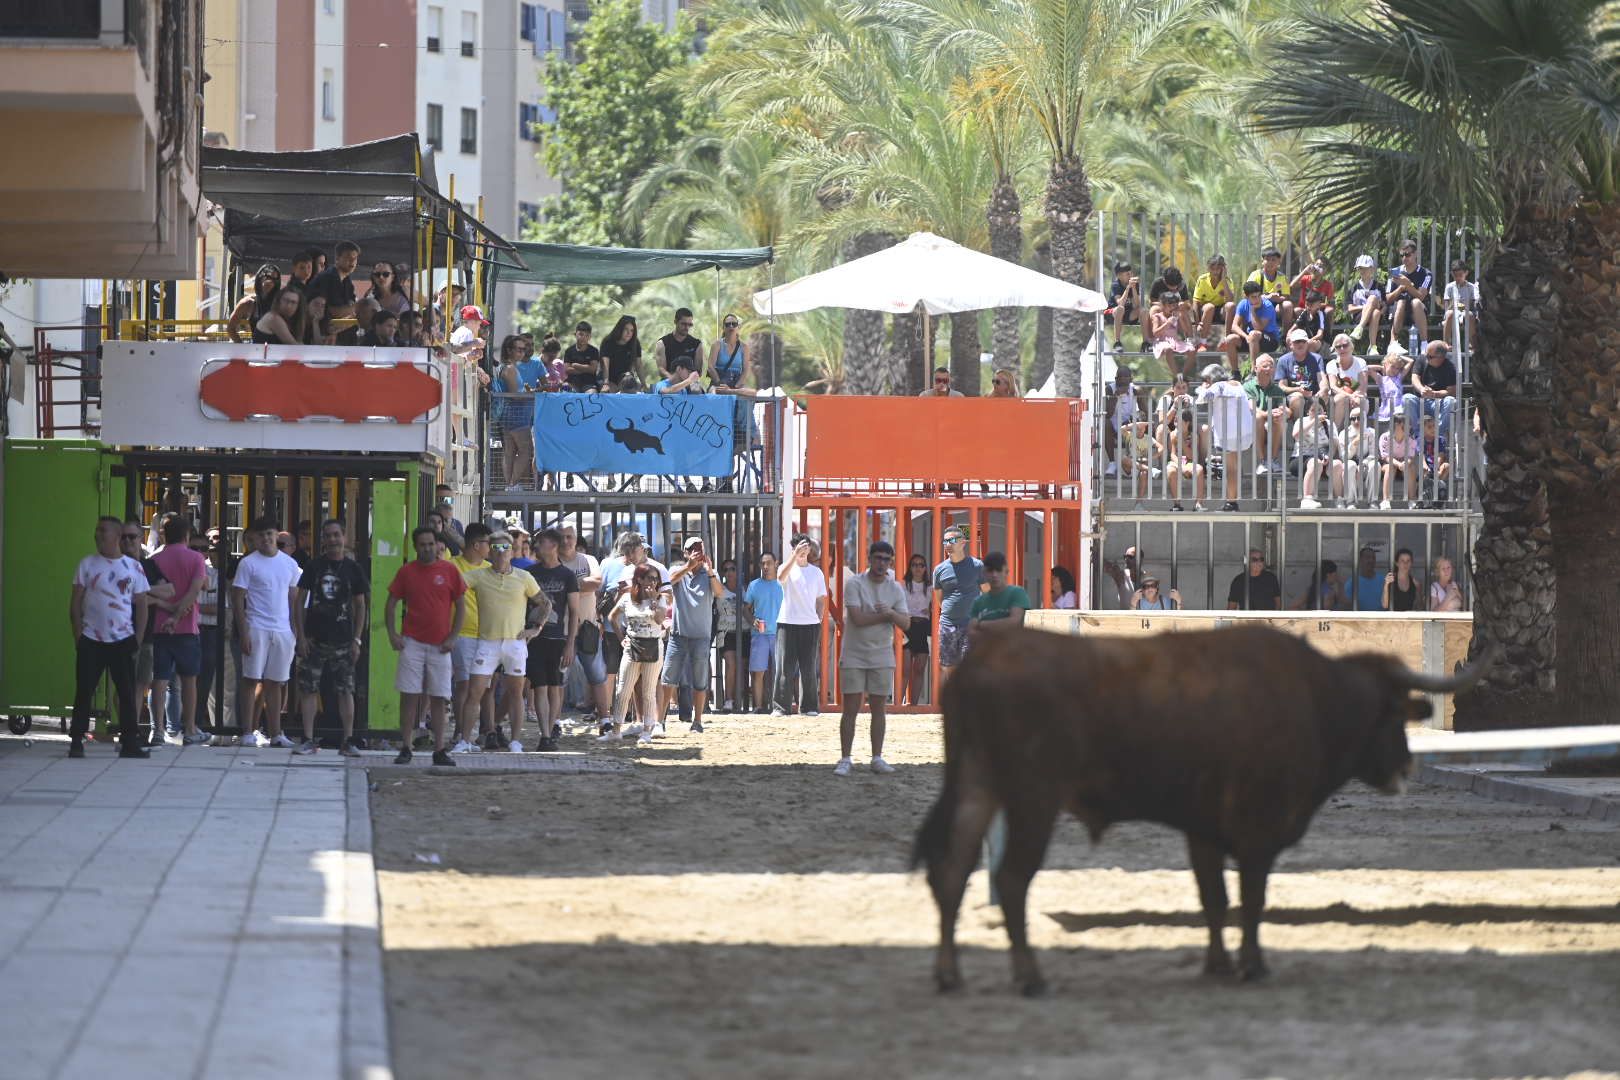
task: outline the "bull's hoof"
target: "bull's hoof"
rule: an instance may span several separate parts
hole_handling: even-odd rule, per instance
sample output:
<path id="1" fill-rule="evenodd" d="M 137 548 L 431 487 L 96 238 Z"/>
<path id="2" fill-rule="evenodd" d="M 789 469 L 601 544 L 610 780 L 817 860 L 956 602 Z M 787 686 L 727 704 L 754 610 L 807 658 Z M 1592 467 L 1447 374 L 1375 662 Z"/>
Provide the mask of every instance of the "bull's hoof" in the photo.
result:
<path id="1" fill-rule="evenodd" d="M 1222 953 L 1207 955 L 1203 968 L 1202 974 L 1207 977 L 1218 977 L 1227 978 L 1233 975 L 1235 970 L 1228 954 Z"/>
<path id="2" fill-rule="evenodd" d="M 951 971 L 947 972 L 936 972 L 935 979 L 938 992 L 942 994 L 947 994 L 959 991 L 963 985 L 963 981 L 959 972 Z"/>
<path id="3" fill-rule="evenodd" d="M 1023 997 L 1032 999 L 1043 998 L 1048 995 L 1048 986 L 1044 979 L 1038 977 L 1018 984 L 1019 991 Z"/>

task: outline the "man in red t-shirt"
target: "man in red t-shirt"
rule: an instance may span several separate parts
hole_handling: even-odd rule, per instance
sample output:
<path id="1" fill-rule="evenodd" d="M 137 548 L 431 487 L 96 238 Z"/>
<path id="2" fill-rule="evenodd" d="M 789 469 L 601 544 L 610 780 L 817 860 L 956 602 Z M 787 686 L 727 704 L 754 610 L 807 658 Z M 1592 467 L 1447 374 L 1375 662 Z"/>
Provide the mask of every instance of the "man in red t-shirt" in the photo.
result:
<path id="1" fill-rule="evenodd" d="M 401 728 L 404 744 L 394 764 L 408 764 L 412 757 L 412 744 L 423 695 L 428 697 L 433 745 L 433 765 L 455 766 L 444 745 L 446 704 L 452 693 L 452 650 L 465 618 L 465 580 L 453 564 L 438 558 L 437 537 L 433 529 L 423 525 L 411 533 L 416 559 L 400 568 L 389 586 L 384 622 L 393 648 L 400 653 L 395 684 L 401 695 Z M 402 599 L 406 606 L 402 634 L 395 627 L 396 608 Z"/>
<path id="2" fill-rule="evenodd" d="M 168 684 L 177 677 L 180 684 L 184 746 L 207 745 L 212 739 L 196 727 L 197 680 L 203 663 L 197 602 L 207 580 L 206 556 L 188 546 L 192 531 L 189 519 L 175 515 L 162 525 L 164 545 L 151 558 L 175 591 L 171 607 L 160 607 L 153 622 L 152 741 L 155 746 L 163 741 Z"/>

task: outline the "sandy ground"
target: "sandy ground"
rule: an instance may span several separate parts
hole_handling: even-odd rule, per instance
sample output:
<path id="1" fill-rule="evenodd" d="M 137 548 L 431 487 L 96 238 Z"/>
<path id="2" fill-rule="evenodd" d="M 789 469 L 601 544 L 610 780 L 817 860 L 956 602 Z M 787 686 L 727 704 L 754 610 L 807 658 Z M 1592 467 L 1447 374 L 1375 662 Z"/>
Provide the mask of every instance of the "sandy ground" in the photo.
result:
<path id="1" fill-rule="evenodd" d="M 1273 977 L 1256 986 L 1199 977 L 1204 933 L 1180 835 L 1146 825 L 1116 827 L 1094 848 L 1072 820 L 1061 825 L 1030 897 L 1031 927 L 1053 994 L 1028 1002 L 1010 992 L 1004 935 L 982 872 L 974 877 L 961 924 L 967 990 L 940 998 L 929 979 L 936 915 L 924 882 L 903 868 L 911 834 L 940 787 L 938 718 L 893 720 L 887 755 L 898 773 L 834 778 L 837 717 L 816 719 L 716 717 L 703 736 L 676 733 L 645 755 L 629 773 L 442 777 L 377 770 L 373 800 L 395 1069 L 401 1078 L 474 1077 L 1259 1077 L 1471 1077 L 1620 1075 L 1620 834 L 1611 826 L 1427 787 L 1393 799 L 1353 786 L 1330 801 L 1273 876 L 1264 940 Z"/>

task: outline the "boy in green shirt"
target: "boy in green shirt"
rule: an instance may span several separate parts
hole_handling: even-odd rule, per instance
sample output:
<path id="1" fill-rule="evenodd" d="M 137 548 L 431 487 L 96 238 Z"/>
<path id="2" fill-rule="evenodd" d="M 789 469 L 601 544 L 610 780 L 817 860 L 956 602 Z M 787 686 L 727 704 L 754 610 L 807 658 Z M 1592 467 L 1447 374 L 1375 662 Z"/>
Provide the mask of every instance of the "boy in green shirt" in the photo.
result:
<path id="1" fill-rule="evenodd" d="M 1007 585 L 1007 562 L 1004 553 L 990 552 L 983 559 L 983 570 L 988 589 L 974 600 L 971 609 L 971 626 L 974 633 L 990 630 L 999 630 L 1023 625 L 1024 612 L 1032 606 L 1028 594 L 1022 587 Z"/>

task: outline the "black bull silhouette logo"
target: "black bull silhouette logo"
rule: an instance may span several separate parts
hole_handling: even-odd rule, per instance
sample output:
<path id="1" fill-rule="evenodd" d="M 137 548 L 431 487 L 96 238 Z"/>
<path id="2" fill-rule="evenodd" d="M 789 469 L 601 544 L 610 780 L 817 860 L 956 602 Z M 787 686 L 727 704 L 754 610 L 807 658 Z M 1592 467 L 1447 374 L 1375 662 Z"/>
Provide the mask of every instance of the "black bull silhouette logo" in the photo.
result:
<path id="1" fill-rule="evenodd" d="M 634 421 L 626 419 L 623 427 L 615 428 L 610 420 L 606 421 L 606 429 L 613 434 L 613 439 L 632 453 L 639 453 L 646 450 L 651 450 L 660 455 L 664 455 L 665 451 L 660 437 L 636 428 Z"/>

